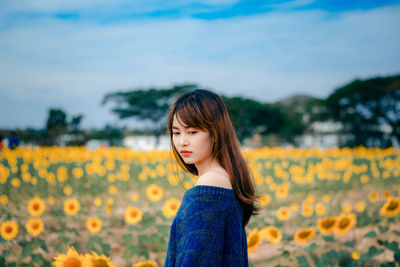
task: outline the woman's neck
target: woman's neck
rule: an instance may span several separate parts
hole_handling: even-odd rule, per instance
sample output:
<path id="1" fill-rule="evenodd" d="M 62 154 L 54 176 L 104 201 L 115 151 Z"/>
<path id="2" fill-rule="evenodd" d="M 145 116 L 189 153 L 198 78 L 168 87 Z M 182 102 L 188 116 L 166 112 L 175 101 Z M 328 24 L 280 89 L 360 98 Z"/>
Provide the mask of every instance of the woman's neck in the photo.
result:
<path id="1" fill-rule="evenodd" d="M 213 170 L 215 171 L 220 170 L 224 170 L 222 166 L 220 165 L 216 159 L 208 158 L 208 159 L 200 163 L 195 164 L 196 167 L 198 172 L 198 176 L 200 176 L 209 171 Z"/>

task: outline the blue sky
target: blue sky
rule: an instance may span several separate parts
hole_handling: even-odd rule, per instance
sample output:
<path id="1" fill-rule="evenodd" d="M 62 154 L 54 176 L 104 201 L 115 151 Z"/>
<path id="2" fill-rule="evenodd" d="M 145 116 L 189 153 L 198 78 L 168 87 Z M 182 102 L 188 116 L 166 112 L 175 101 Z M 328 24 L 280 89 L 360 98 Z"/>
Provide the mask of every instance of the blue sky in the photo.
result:
<path id="1" fill-rule="evenodd" d="M 0 5 L 0 128 L 44 128 L 48 108 L 62 108 L 70 116 L 84 113 L 83 128 L 102 127 L 106 124 L 134 127 L 136 122 L 129 120 L 120 121 L 110 111 L 111 105 L 101 106 L 101 102 L 105 94 L 112 91 L 154 87 L 164 88 L 183 83 L 195 83 L 225 95 L 238 95 L 270 102 L 298 93 L 303 93 L 325 98 L 336 88 L 358 78 L 363 79 L 378 76 L 400 74 L 400 15 L 400 1 L 321 1 L 305 0 L 283 1 L 245 1 L 223 0 L 174 1 L 82 0 L 59 1 L 53 0 L 21 1 L 1 0 Z"/>

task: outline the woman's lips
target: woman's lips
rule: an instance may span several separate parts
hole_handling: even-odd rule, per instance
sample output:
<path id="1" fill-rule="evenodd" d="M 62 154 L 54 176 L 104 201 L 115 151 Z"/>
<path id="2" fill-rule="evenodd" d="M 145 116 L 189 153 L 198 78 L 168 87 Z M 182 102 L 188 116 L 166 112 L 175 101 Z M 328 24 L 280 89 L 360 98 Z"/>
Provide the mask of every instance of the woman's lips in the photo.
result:
<path id="1" fill-rule="evenodd" d="M 180 151 L 182 156 L 187 157 L 188 155 L 189 157 L 192 152 L 190 151 L 183 150 L 181 151 Z"/>

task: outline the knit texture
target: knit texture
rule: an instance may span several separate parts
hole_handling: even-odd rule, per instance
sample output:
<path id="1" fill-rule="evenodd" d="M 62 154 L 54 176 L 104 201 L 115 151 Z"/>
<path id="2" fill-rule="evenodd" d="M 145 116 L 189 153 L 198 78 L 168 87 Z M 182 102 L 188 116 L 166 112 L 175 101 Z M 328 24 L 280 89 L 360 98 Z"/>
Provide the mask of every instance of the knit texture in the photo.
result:
<path id="1" fill-rule="evenodd" d="M 243 209 L 233 190 L 210 186 L 199 185 L 187 190 L 171 227 L 167 256 L 164 267 L 181 266 L 188 266 L 192 267 L 199 266 L 248 266 L 247 243 L 246 233 L 243 224 Z"/>

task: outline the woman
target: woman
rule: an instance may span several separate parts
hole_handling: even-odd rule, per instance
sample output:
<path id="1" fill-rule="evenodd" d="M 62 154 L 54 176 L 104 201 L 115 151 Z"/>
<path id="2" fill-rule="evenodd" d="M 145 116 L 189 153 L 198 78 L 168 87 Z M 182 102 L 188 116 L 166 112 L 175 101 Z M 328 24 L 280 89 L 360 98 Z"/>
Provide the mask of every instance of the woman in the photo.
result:
<path id="1" fill-rule="evenodd" d="M 194 90 L 184 94 L 171 106 L 168 119 L 168 130 L 171 137 L 172 150 L 176 160 L 184 170 L 198 176 L 195 186 L 187 190 L 171 227 L 168 249 L 165 266 L 248 266 L 246 233 L 244 228 L 247 224 L 251 215 L 257 212 L 254 203 L 257 198 L 248 167 L 241 153 L 235 132 L 222 99 L 216 94 L 206 90 Z"/>

